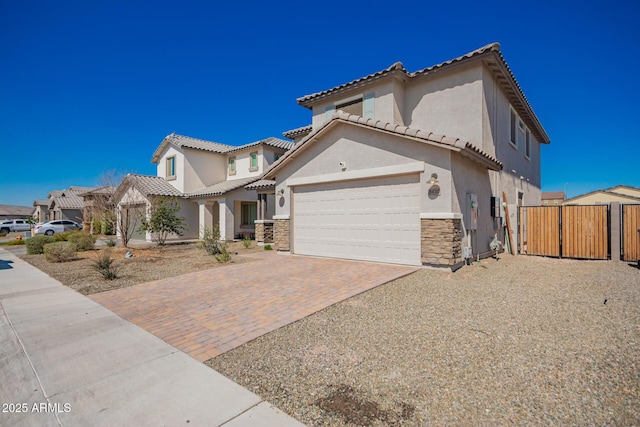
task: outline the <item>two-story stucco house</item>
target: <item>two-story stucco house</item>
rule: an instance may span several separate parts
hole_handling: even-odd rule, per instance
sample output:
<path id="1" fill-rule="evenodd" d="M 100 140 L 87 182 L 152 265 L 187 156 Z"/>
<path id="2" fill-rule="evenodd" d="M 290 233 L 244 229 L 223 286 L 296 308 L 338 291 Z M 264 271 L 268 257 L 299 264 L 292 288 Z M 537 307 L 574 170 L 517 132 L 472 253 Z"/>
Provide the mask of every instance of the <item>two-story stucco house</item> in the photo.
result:
<path id="1" fill-rule="evenodd" d="M 205 227 L 219 226 L 221 239 L 232 239 L 246 235 L 254 236 L 258 201 L 255 192 L 243 188 L 248 184 L 260 179 L 267 168 L 292 147 L 293 143 L 278 138 L 269 138 L 240 146 L 232 146 L 179 135 L 173 133 L 165 137 L 153 154 L 152 161 L 158 167 L 156 176 L 129 174 L 117 188 L 114 198 L 120 213 L 127 209 L 141 207 L 148 212 L 154 198 L 160 196 L 176 197 L 180 204 L 179 215 L 185 218 L 187 228 L 182 238 L 188 239 L 200 237 Z M 270 200 L 265 198 L 264 205 L 266 209 L 265 215 L 273 215 L 275 202 L 272 195 Z M 138 224 L 133 238 L 150 240 L 152 236 L 138 231 Z"/>
<path id="2" fill-rule="evenodd" d="M 503 240 L 503 192 L 514 216 L 516 204 L 539 205 L 541 197 L 540 146 L 550 141 L 502 55 L 499 44 L 495 43 L 444 63 L 413 72 L 407 71 L 401 63 L 330 89 L 299 98 L 298 103 L 311 111 L 312 124 L 283 134 L 296 141 L 296 145 L 274 164 L 259 183 L 246 187 L 264 194 L 275 194 L 276 202 L 272 225 L 276 249 L 281 252 L 362 260 L 457 268 L 466 259 L 490 253 L 490 243 L 496 234 Z M 258 221 L 270 223 L 268 215 Z"/>

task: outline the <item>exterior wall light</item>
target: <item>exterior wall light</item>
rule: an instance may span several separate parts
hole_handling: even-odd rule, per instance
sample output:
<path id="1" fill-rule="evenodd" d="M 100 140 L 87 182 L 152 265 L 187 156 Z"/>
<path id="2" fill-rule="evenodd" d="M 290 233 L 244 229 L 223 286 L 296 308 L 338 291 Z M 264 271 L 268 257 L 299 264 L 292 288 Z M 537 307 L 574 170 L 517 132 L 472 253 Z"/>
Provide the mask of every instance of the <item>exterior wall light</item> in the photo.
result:
<path id="1" fill-rule="evenodd" d="M 438 183 L 438 177 L 437 173 L 433 173 L 432 172 L 431 177 L 427 182 L 428 184 L 433 185 Z"/>

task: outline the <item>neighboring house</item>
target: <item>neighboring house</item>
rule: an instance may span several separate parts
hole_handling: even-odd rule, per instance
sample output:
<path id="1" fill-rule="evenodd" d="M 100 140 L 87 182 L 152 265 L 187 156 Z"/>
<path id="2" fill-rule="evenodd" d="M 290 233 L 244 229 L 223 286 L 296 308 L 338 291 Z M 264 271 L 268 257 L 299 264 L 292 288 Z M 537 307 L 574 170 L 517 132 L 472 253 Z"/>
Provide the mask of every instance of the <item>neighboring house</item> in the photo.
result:
<path id="1" fill-rule="evenodd" d="M 565 199 L 566 201 L 566 195 L 564 191 L 558 191 L 554 192 L 541 192 L 541 204 L 544 206 L 551 206 L 558 205 L 562 204 Z"/>
<path id="2" fill-rule="evenodd" d="M 45 222 L 49 221 L 49 209 L 48 209 L 50 201 L 49 199 L 41 199 L 37 200 L 34 200 L 33 204 L 34 210 L 33 216 L 36 222 Z"/>
<path id="3" fill-rule="evenodd" d="M 102 234 L 108 234 L 111 230 L 107 229 L 108 227 L 103 226 L 105 220 L 111 215 L 114 219 L 116 215 L 115 208 L 112 200 L 112 196 L 117 188 L 113 186 L 103 186 L 77 195 L 83 199 L 83 220 L 84 228 L 91 233 Z M 108 230 L 102 230 L 103 227 Z"/>
<path id="4" fill-rule="evenodd" d="M 561 204 L 566 205 L 585 205 L 608 204 L 612 202 L 618 202 L 621 204 L 640 204 L 640 188 L 622 185 L 619 185 L 614 187 L 602 190 L 598 190 L 581 195 L 566 200 Z"/>
<path id="5" fill-rule="evenodd" d="M 515 224 L 516 205 L 541 205 L 540 146 L 551 142 L 495 43 L 444 63 L 409 73 L 401 63 L 333 88 L 299 98 L 297 103 L 311 110 L 313 124 L 284 133 L 297 141 L 294 147 L 272 166 L 261 180 L 247 187 L 266 197 L 276 195 L 275 215 L 270 217 L 268 211 L 259 218 L 274 235 L 276 249 L 280 252 L 404 264 L 458 268 L 466 258 L 491 254 L 489 244 L 496 233 L 503 241 L 502 194 L 506 194 L 512 217 L 511 224 Z"/>
<path id="6" fill-rule="evenodd" d="M 49 215 L 49 220 L 58 220 L 65 219 L 77 222 L 82 222 L 84 205 L 83 199 L 79 195 L 95 189 L 90 187 L 71 186 L 67 189 L 60 191 L 52 191 L 49 195 L 49 203 L 48 207 Z"/>
<path id="7" fill-rule="evenodd" d="M 24 219 L 29 217 L 33 215 L 34 211 L 33 207 L 24 206 L 6 205 L 0 205 L 0 220 L 19 219 Z"/>
<path id="8" fill-rule="evenodd" d="M 188 239 L 201 237 L 204 227 L 219 227 L 221 239 L 231 239 L 254 235 L 258 200 L 255 192 L 243 188 L 248 184 L 260 179 L 267 168 L 282 156 L 292 147 L 293 143 L 278 138 L 269 138 L 240 146 L 232 146 L 179 135 L 173 133 L 165 137 L 152 156 L 152 162 L 157 165 L 157 176 L 128 175 L 118 187 L 113 198 L 119 210 L 143 206 L 147 211 L 157 196 L 175 197 L 180 203 L 179 215 L 185 218 L 187 227 L 182 238 Z M 273 194 L 267 204 L 268 215 L 273 215 L 275 202 Z M 144 238 L 149 241 L 152 237 L 147 233 Z"/>

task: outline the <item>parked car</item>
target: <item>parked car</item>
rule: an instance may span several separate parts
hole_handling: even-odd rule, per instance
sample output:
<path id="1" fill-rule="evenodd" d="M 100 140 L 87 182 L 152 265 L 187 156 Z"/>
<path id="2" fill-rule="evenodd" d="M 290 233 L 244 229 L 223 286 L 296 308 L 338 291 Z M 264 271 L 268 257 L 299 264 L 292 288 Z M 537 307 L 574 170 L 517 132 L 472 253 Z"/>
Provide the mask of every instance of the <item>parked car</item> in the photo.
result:
<path id="1" fill-rule="evenodd" d="M 82 229 L 82 224 L 77 223 L 73 221 L 67 220 L 53 220 L 40 225 L 35 225 L 35 234 L 44 234 L 50 236 L 56 233 L 62 233 L 68 231 L 73 231 Z"/>
<path id="2" fill-rule="evenodd" d="M 29 231 L 31 226 L 26 220 L 22 219 L 14 219 L 12 220 L 5 220 L 0 223 L 0 232 L 6 233 L 13 232 L 25 231 Z"/>

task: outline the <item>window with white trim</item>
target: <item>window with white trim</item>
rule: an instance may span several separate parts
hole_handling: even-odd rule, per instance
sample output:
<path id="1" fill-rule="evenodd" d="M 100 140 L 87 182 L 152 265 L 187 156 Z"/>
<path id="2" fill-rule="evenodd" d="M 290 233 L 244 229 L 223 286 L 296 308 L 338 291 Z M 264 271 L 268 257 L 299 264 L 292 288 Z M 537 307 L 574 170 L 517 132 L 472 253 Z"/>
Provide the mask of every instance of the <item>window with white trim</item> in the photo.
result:
<path id="1" fill-rule="evenodd" d="M 530 132 L 528 128 L 527 128 L 525 132 L 525 157 L 526 159 L 530 159 L 531 157 L 531 149 L 530 136 Z"/>
<path id="2" fill-rule="evenodd" d="M 236 157 L 230 157 L 228 161 L 228 174 L 231 175 L 235 175 L 236 173 Z"/>
<path id="3" fill-rule="evenodd" d="M 249 170 L 252 171 L 257 171 L 258 169 L 258 152 L 254 152 L 250 153 L 250 166 Z"/>

